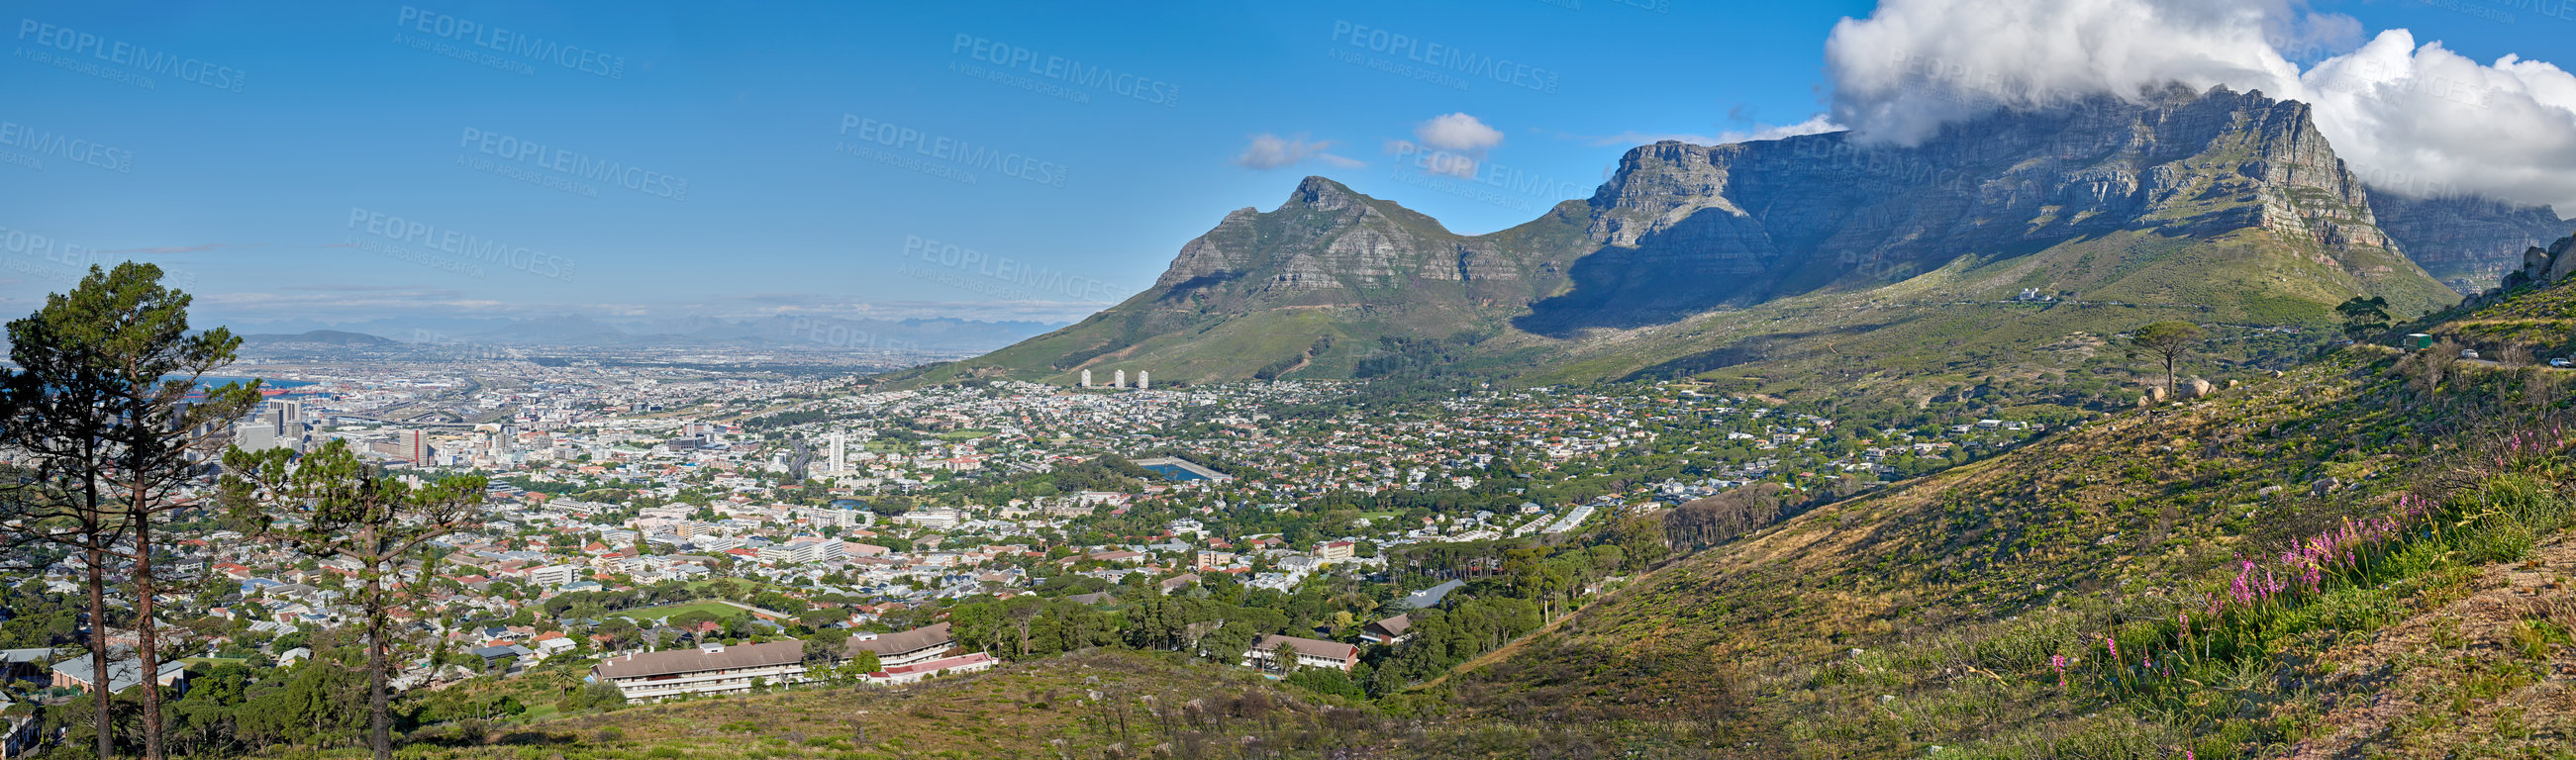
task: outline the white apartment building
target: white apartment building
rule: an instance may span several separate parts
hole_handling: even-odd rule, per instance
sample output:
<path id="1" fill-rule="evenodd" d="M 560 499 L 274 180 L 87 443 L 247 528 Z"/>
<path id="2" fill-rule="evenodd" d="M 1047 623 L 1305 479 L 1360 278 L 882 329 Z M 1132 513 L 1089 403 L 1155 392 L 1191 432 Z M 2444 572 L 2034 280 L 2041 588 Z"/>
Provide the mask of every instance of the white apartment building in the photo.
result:
<path id="1" fill-rule="evenodd" d="M 552 587 L 572 583 L 585 577 L 580 567 L 572 565 L 553 565 L 543 567 L 533 568 L 527 571 L 527 582 L 540 587 Z"/>

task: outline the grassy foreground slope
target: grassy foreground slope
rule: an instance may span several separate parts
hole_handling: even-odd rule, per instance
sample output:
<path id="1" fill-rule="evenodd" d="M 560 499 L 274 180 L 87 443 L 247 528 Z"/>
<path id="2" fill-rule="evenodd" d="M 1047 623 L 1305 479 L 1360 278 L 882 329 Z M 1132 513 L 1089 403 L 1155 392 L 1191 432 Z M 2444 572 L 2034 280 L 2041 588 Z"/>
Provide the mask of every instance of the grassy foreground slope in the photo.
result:
<path id="1" fill-rule="evenodd" d="M 1132 653 L 1076 654 L 968 676 L 932 680 L 901 689 L 855 686 L 801 689 L 770 694 L 629 707 L 618 711 L 452 735 L 444 746 L 416 743 L 405 752 L 422 757 L 695 758 L 922 758 L 1093 757 L 1143 751 L 1166 741 L 1202 741 L 1214 730 L 1265 734 L 1333 718 L 1332 709 L 1300 702 L 1249 672 Z"/>
<path id="2" fill-rule="evenodd" d="M 2010 454 L 1869 497 L 1823 507 L 1661 570 L 1519 645 L 1483 657 L 1430 689 L 1477 714 L 1512 719 L 1658 726 L 1727 755 L 1820 757 L 1977 757 L 2172 757 L 2309 756 L 2336 747 L 2405 756 L 2565 757 L 2576 741 L 2576 600 L 2567 587 L 2576 559 L 2567 537 L 2572 469 L 2558 419 L 2569 398 L 2563 373 L 2479 368 L 2360 349 L 2191 404 L 2117 416 Z M 2311 545 L 2328 547 L 2326 560 L 2291 554 Z"/>
<path id="3" fill-rule="evenodd" d="M 1243 758 L 1507 758 L 1594 745 L 1590 727 L 1396 720 L 1368 703 L 1313 694 L 1252 673 L 1163 653 L 1092 650 L 897 688 L 845 686 L 629 707 L 617 711 L 494 727 L 444 726 L 400 749 L 400 757 L 511 760 L 629 760 L 813 758 L 868 760 L 927 758 L 1184 758 L 1216 760 Z M 364 758 L 363 749 L 296 755 Z"/>

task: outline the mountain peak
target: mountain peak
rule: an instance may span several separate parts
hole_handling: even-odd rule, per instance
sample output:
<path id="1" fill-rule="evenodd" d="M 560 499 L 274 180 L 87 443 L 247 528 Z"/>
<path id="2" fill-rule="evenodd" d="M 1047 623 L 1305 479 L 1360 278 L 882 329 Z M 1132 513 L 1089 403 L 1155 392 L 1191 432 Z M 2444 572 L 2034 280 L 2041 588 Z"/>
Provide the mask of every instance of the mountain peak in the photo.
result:
<path id="1" fill-rule="evenodd" d="M 1337 210 L 1351 205 L 1363 197 L 1342 184 L 1321 176 L 1307 176 L 1300 183 L 1287 201 L 1287 205 L 1300 205 L 1322 210 Z"/>

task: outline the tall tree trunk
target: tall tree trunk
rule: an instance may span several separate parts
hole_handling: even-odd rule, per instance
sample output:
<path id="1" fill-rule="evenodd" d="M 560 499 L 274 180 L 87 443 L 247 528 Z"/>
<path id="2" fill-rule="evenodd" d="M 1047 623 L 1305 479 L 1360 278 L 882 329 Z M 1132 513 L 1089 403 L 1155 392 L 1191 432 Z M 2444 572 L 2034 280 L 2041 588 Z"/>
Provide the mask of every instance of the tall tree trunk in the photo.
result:
<path id="1" fill-rule="evenodd" d="M 98 757 L 104 760 L 115 757 L 111 710 L 112 703 L 109 646 L 105 612 L 104 592 L 105 580 L 101 565 L 107 553 L 104 546 L 93 543 L 86 551 L 88 598 L 91 634 L 90 644 L 93 667 L 92 694 Z"/>
<path id="2" fill-rule="evenodd" d="M 134 572 L 137 597 L 138 663 L 145 744 L 144 755 L 149 760 L 166 760 L 159 684 L 157 678 L 159 662 L 155 609 L 158 586 L 152 563 L 152 545 L 150 513 L 146 509 L 147 493 L 138 482 L 129 519 L 134 520 L 135 552 Z"/>
<path id="3" fill-rule="evenodd" d="M 388 653 L 386 640 L 387 616 L 383 606 L 380 576 L 372 573 L 367 582 L 368 596 L 368 650 L 370 677 L 371 744 L 374 760 L 391 760 L 389 688 L 387 681 Z"/>

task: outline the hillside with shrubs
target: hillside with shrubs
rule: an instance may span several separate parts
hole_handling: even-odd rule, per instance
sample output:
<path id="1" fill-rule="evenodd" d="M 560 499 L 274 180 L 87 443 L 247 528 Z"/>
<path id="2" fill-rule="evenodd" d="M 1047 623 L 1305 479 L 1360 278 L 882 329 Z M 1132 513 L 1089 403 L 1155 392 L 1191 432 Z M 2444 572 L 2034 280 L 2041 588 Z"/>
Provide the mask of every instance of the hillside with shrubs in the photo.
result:
<path id="1" fill-rule="evenodd" d="M 2005 456 L 1813 511 L 1667 567 L 1535 636 L 1470 663 L 1423 698 L 1457 704 L 1467 716 L 1625 726 L 1647 725 L 1721 755 L 1777 757 L 2337 757 L 2366 748 L 2391 757 L 2567 757 L 2576 735 L 2576 600 L 2567 587 L 2576 570 L 2567 415 L 2571 374 L 2539 366 L 2459 361 L 2452 346 L 2403 353 L 2365 345 L 2348 348 L 2265 381 L 2111 417 Z M 2570 291 L 2553 287 L 2484 306 L 2473 317 L 2549 308 Z"/>

